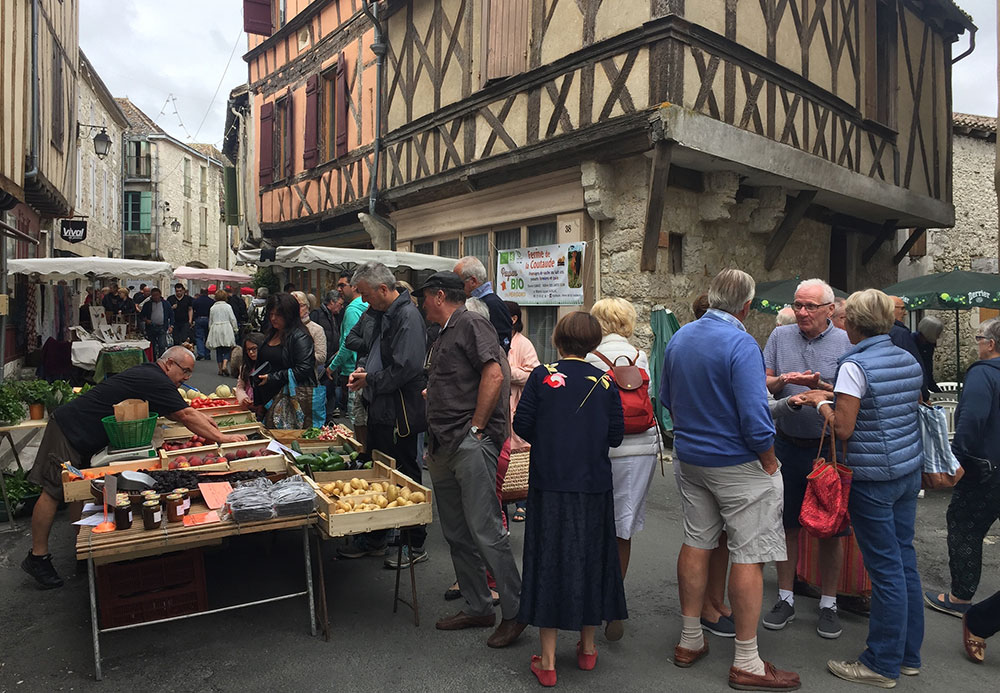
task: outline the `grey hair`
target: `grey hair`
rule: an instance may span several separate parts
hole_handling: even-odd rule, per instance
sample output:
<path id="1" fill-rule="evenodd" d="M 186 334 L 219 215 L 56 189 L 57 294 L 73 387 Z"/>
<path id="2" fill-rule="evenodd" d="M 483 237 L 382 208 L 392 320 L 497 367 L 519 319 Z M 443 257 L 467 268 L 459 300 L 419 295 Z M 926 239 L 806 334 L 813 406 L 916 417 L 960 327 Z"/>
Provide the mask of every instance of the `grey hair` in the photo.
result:
<path id="1" fill-rule="evenodd" d="M 936 342 L 942 333 L 944 328 L 943 322 L 935 316 L 926 316 L 919 321 L 918 326 L 918 332 L 931 342 Z"/>
<path id="2" fill-rule="evenodd" d="M 193 359 L 193 354 L 186 347 L 179 345 L 175 345 L 165 350 L 161 356 L 157 359 L 157 363 L 164 363 L 168 360 L 173 360 L 177 363 L 180 359 L 179 357 L 186 355 L 189 356 Z"/>
<path id="3" fill-rule="evenodd" d="M 477 258 L 473 256 L 465 256 L 458 260 L 456 264 L 457 274 L 464 279 L 468 277 L 474 278 L 481 284 L 487 282 L 487 274 L 486 269 L 482 262 Z"/>
<path id="4" fill-rule="evenodd" d="M 480 299 L 472 297 L 465 300 L 466 309 L 478 313 L 488 319 L 490 318 L 489 309 L 487 305 Z"/>
<path id="5" fill-rule="evenodd" d="M 834 303 L 835 299 L 835 295 L 831 286 L 824 280 L 817 278 L 814 278 L 801 281 L 796 288 L 796 295 L 801 289 L 818 288 L 822 289 L 822 301 L 825 303 Z"/>
<path id="6" fill-rule="evenodd" d="M 361 281 L 364 281 L 369 287 L 374 288 L 383 285 L 390 289 L 394 288 L 396 284 L 396 279 L 390 270 L 384 264 L 377 262 L 371 261 L 363 264 L 356 270 L 350 283 L 355 286 Z"/>
<path id="7" fill-rule="evenodd" d="M 994 346 L 993 351 L 1000 351 L 1000 318 L 991 318 L 981 324 L 978 333 L 994 342 Z"/>
<path id="8" fill-rule="evenodd" d="M 708 296 L 709 307 L 733 314 L 739 313 L 747 302 L 752 301 L 755 295 L 755 282 L 749 274 L 738 269 L 724 269 L 714 277 L 709 287 Z"/>
<path id="9" fill-rule="evenodd" d="M 797 322 L 793 309 L 789 306 L 785 306 L 776 314 L 776 326 L 782 326 L 794 324 Z"/>
<path id="10" fill-rule="evenodd" d="M 264 299 L 269 296 L 269 291 L 267 287 L 262 286 L 257 289 L 256 294 L 257 298 Z"/>
<path id="11" fill-rule="evenodd" d="M 335 290 L 330 290 L 326 292 L 324 299 L 324 304 L 335 302 L 340 296 L 339 291 Z"/>

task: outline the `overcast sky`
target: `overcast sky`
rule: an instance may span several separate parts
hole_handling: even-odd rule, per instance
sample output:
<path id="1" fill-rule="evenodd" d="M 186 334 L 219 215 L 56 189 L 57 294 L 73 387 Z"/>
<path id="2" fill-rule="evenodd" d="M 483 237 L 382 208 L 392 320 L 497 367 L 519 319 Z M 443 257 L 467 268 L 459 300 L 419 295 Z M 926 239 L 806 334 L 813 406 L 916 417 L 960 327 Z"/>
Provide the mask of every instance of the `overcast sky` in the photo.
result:
<path id="1" fill-rule="evenodd" d="M 114 96 L 126 96 L 170 134 L 182 141 L 222 143 L 227 99 L 231 89 L 247 80 L 247 64 L 241 59 L 247 48 L 246 35 L 242 33 L 242 1 L 236 0 L 80 0 L 80 45 Z M 996 0 L 958 0 L 958 4 L 972 15 L 979 29 L 975 52 L 954 66 L 954 110 L 960 112 L 987 115 L 997 115 L 996 22 Z M 964 52 L 969 42 L 966 34 L 954 48 L 954 56 Z M 171 93 L 175 100 L 167 103 Z"/>

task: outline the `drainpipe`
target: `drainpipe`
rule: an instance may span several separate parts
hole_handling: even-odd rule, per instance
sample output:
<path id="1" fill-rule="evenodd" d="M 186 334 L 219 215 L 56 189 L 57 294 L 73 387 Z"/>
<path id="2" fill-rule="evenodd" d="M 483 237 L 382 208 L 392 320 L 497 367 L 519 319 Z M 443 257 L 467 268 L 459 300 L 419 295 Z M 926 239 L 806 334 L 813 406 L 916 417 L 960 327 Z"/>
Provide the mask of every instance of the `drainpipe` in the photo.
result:
<path id="1" fill-rule="evenodd" d="M 376 102 L 375 107 L 374 158 L 373 174 L 370 182 L 369 199 L 369 214 L 375 217 L 378 192 L 378 182 L 382 145 L 382 98 L 384 78 L 384 63 L 387 47 L 384 40 L 383 27 L 377 16 L 378 4 L 372 5 L 369 0 L 364 0 L 362 9 L 374 26 L 374 43 L 370 46 L 377 59 L 376 64 Z"/>
<path id="2" fill-rule="evenodd" d="M 39 124 L 39 107 L 40 95 L 38 83 L 38 53 L 39 31 L 39 0 L 34 0 L 32 6 L 32 39 L 31 54 L 32 66 L 31 70 L 32 84 L 32 128 L 30 162 L 31 166 L 25 173 L 25 183 L 36 178 L 39 172 L 39 151 L 40 147 Z"/>
<path id="3" fill-rule="evenodd" d="M 970 35 L 970 44 L 967 50 L 952 60 L 952 66 L 969 55 L 975 50 L 976 44 L 976 36 L 977 28 L 974 27 L 969 29 Z"/>

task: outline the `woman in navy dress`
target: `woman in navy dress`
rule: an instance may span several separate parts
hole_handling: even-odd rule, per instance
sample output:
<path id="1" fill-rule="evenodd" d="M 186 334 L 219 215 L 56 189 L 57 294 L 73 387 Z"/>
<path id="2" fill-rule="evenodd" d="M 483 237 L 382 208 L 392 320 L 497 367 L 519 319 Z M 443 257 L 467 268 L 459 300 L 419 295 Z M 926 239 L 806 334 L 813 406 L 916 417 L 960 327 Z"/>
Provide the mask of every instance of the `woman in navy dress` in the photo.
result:
<path id="1" fill-rule="evenodd" d="M 525 524 L 521 604 L 518 620 L 540 628 L 541 656 L 532 656 L 531 669 L 544 687 L 556 684 L 555 651 L 558 629 L 580 632 L 576 652 L 579 669 L 590 670 L 596 665 L 595 629 L 604 621 L 624 620 L 627 614 L 616 541 L 612 470 L 607 450 L 621 444 L 625 429 L 619 392 L 609 376 L 584 360 L 603 338 L 599 322 L 587 312 L 574 312 L 559 320 L 552 339 L 562 358 L 555 363 L 539 366 L 529 376 L 513 422 L 513 430 L 531 445 L 528 504 L 533 509 Z"/>

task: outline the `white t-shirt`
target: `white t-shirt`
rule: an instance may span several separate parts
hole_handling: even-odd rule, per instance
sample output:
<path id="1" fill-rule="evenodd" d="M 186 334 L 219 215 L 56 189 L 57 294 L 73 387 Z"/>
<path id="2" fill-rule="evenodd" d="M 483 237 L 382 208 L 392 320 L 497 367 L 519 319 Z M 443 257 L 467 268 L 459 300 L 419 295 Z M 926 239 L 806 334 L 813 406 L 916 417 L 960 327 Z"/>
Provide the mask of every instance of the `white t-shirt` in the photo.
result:
<path id="1" fill-rule="evenodd" d="M 856 363 L 848 361 L 843 364 L 838 371 L 834 392 L 840 394 L 844 394 L 854 396 L 860 400 L 868 389 L 867 379 L 861 367 Z"/>

